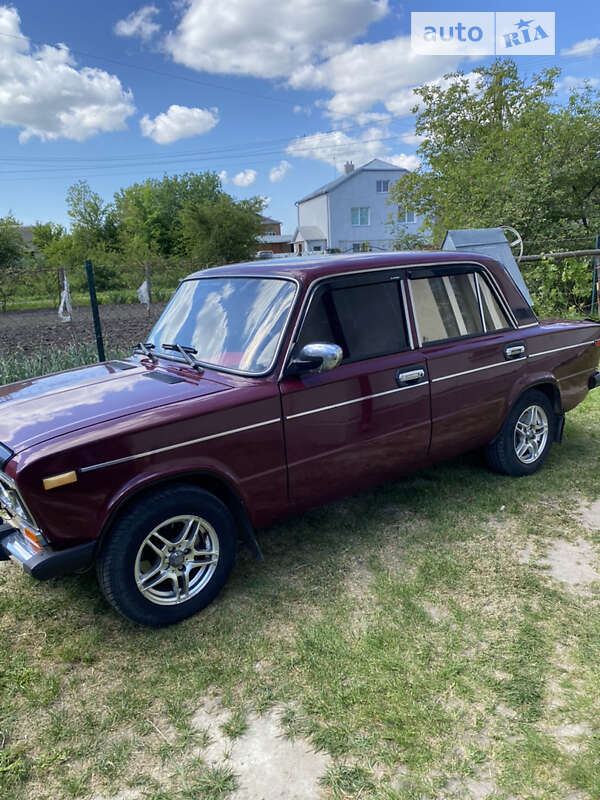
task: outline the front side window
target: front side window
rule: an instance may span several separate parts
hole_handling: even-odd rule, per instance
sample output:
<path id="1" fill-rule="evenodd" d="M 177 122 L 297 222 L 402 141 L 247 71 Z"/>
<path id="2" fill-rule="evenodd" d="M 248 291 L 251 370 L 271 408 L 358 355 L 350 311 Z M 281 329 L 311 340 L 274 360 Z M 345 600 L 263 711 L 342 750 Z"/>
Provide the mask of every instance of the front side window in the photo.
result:
<path id="1" fill-rule="evenodd" d="M 272 366 L 282 334 L 287 323 L 295 293 L 295 284 L 288 280 L 273 278 L 224 278 L 185 280 L 168 305 L 149 336 L 157 354 L 174 356 L 173 352 L 162 349 L 162 344 L 176 344 L 193 347 L 197 350 L 196 358 L 203 364 L 257 374 L 267 371 Z"/>
<path id="2" fill-rule="evenodd" d="M 402 351 L 407 348 L 406 329 L 397 280 L 383 283 L 338 287 L 333 284 L 317 291 L 313 298 L 299 336 L 295 350 L 297 355 L 305 344 L 328 343 L 338 344 L 344 352 L 344 361 L 356 361 Z"/>
<path id="3" fill-rule="evenodd" d="M 353 207 L 351 210 L 351 222 L 353 226 L 366 226 L 370 225 L 370 207 Z"/>
<path id="4" fill-rule="evenodd" d="M 487 283 L 479 274 L 473 272 L 430 277 L 414 278 L 410 281 L 416 318 L 422 343 L 434 342 L 497 331 L 510 327 L 505 315 Z"/>

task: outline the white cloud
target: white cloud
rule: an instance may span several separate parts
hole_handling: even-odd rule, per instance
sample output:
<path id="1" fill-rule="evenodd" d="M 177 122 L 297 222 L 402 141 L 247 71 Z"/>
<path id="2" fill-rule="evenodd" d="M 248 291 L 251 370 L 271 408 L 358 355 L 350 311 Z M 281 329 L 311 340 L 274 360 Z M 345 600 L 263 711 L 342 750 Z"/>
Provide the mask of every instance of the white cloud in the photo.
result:
<path id="1" fill-rule="evenodd" d="M 287 153 L 292 156 L 320 161 L 334 166 L 341 172 L 346 161 L 351 161 L 357 166 L 361 165 L 372 159 L 377 157 L 408 169 L 415 169 L 420 163 L 416 156 L 403 154 L 388 155 L 390 148 L 387 143 L 391 139 L 396 139 L 386 129 L 373 127 L 364 131 L 360 137 L 353 137 L 342 131 L 321 132 L 293 140 L 286 149 Z"/>
<path id="2" fill-rule="evenodd" d="M 304 114 L 307 116 L 312 116 L 312 107 L 308 105 L 295 105 L 293 109 L 293 114 Z"/>
<path id="3" fill-rule="evenodd" d="M 254 183 L 257 175 L 256 171 L 252 169 L 246 169 L 237 174 L 232 178 L 232 182 L 239 187 L 246 187 Z"/>
<path id="4" fill-rule="evenodd" d="M 399 167 L 412 171 L 416 170 L 420 165 L 420 159 L 414 154 L 407 155 L 407 154 L 402 153 L 397 155 L 385 156 L 385 160 Z"/>
<path id="5" fill-rule="evenodd" d="M 327 4 L 319 0 L 279 0 L 275 10 L 271 0 L 187 0 L 182 17 L 176 30 L 166 37 L 164 45 L 175 61 L 201 71 L 269 78 L 288 77 L 292 72 L 321 59 L 330 57 L 344 51 L 348 45 L 365 32 L 371 23 L 381 19 L 388 13 L 388 0 L 328 0 Z"/>
<path id="6" fill-rule="evenodd" d="M 560 55 L 563 56 L 591 56 L 600 53 L 600 38 L 590 38 L 579 41 L 570 48 L 561 50 Z"/>
<path id="7" fill-rule="evenodd" d="M 218 176 L 220 180 L 223 185 L 227 183 L 228 183 L 229 179 L 228 174 L 226 170 L 221 170 L 218 174 Z"/>
<path id="8" fill-rule="evenodd" d="M 417 146 L 422 143 L 425 137 L 417 134 L 413 132 L 406 132 L 400 135 L 400 139 L 406 144 L 410 145 Z"/>
<path id="9" fill-rule="evenodd" d="M 579 90 L 583 89 L 588 85 L 593 88 L 600 86 L 600 79 L 596 78 L 586 78 L 570 76 L 564 76 L 556 85 L 556 92 L 562 91 Z"/>
<path id="10" fill-rule="evenodd" d="M 135 110 L 132 93 L 123 89 L 120 80 L 115 76 L 96 68 L 78 68 L 67 47 L 62 44 L 56 46 L 44 45 L 32 51 L 28 38 L 21 34 L 20 18 L 15 8 L 0 7 L 0 33 L 4 34 L 0 51 L 0 125 L 21 128 L 19 139 L 22 143 L 35 136 L 44 141 L 62 138 L 83 141 L 101 132 L 121 130 L 126 127 L 126 120 Z"/>
<path id="11" fill-rule="evenodd" d="M 369 129 L 359 138 L 352 137 L 342 131 L 329 131 L 325 133 L 316 133 L 293 140 L 286 148 L 287 153 L 298 158 L 309 158 L 315 161 L 323 161 L 327 164 L 331 164 L 341 170 L 345 161 L 353 161 L 356 166 L 379 156 L 386 150 L 382 140 L 387 139 L 387 132 L 377 129 Z"/>
<path id="12" fill-rule="evenodd" d="M 352 117 L 369 112 L 373 105 L 381 103 L 388 112 L 396 116 L 409 115 L 417 100 L 411 88 L 427 82 L 438 81 L 445 73 L 455 70 L 460 62 L 460 56 L 442 56 L 434 57 L 417 55 L 412 51 L 409 36 L 401 36 L 380 42 L 355 45 L 319 64 L 308 64 L 295 70 L 289 80 L 290 86 L 300 89 L 323 89 L 331 91 L 333 95 L 325 104 L 329 115 L 335 118 Z"/>
<path id="13" fill-rule="evenodd" d="M 280 165 L 272 167 L 269 173 L 269 180 L 273 183 L 279 182 L 283 180 L 288 171 L 293 167 L 288 161 L 284 159 L 285 160 L 281 160 Z"/>
<path id="14" fill-rule="evenodd" d="M 153 120 L 146 114 L 140 121 L 140 128 L 143 136 L 153 139 L 158 144 L 170 144 L 181 139 L 201 135 L 210 131 L 218 124 L 219 120 L 218 108 L 209 109 L 193 108 L 177 105 L 171 105 L 167 111 L 157 115 Z"/>
<path id="15" fill-rule="evenodd" d="M 148 5 L 142 7 L 136 11 L 132 12 L 125 18 L 117 22 L 114 27 L 114 31 L 116 35 L 124 37 L 131 37 L 138 36 L 144 41 L 149 41 L 160 29 L 160 25 L 152 20 L 159 13 L 159 9 L 153 5 Z"/>

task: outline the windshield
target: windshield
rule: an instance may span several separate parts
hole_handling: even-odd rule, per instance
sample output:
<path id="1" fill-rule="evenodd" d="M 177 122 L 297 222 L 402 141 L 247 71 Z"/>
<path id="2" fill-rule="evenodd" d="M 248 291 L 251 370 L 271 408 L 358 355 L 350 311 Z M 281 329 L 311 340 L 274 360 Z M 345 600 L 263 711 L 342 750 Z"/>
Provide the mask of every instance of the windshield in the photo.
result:
<path id="1" fill-rule="evenodd" d="M 149 336 L 149 341 L 155 345 L 155 353 L 172 355 L 172 351 L 163 350 L 162 344 L 176 344 L 194 348 L 197 352 L 194 357 L 204 364 L 256 374 L 268 371 L 272 365 L 288 318 L 295 292 L 295 284 L 288 280 L 273 278 L 204 278 L 184 281 L 168 305 Z"/>

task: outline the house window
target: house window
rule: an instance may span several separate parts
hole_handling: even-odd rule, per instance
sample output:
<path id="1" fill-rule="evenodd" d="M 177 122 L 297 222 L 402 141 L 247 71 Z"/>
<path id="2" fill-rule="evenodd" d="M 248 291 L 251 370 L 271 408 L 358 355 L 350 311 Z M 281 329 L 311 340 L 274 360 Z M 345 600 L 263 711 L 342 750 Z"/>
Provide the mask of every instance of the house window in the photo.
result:
<path id="1" fill-rule="evenodd" d="M 416 215 L 415 211 L 398 206 L 398 222 L 405 224 L 412 224 L 416 222 Z"/>
<path id="2" fill-rule="evenodd" d="M 376 193 L 389 193 L 389 180 L 376 180 Z"/>
<path id="3" fill-rule="evenodd" d="M 370 225 L 370 207 L 352 207 L 351 210 L 351 224 L 354 226 L 366 226 Z"/>
<path id="4" fill-rule="evenodd" d="M 361 252 L 361 244 L 357 242 L 356 242 L 352 244 L 352 252 L 356 253 Z"/>
<path id="5" fill-rule="evenodd" d="M 314 245 L 312 249 L 316 252 L 320 252 L 322 248 L 321 249 L 321 245 Z"/>

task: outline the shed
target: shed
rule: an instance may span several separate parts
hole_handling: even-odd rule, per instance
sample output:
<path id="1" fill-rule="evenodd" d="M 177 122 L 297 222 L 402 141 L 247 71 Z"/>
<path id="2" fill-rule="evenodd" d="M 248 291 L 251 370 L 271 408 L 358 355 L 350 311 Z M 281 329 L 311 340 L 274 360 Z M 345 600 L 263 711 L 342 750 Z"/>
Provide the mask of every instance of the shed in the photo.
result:
<path id="1" fill-rule="evenodd" d="M 533 303 L 526 285 L 502 228 L 498 227 L 486 229 L 460 229 L 447 231 L 442 246 L 442 250 L 463 251 L 481 253 L 494 258 L 504 266 L 530 305 Z"/>

